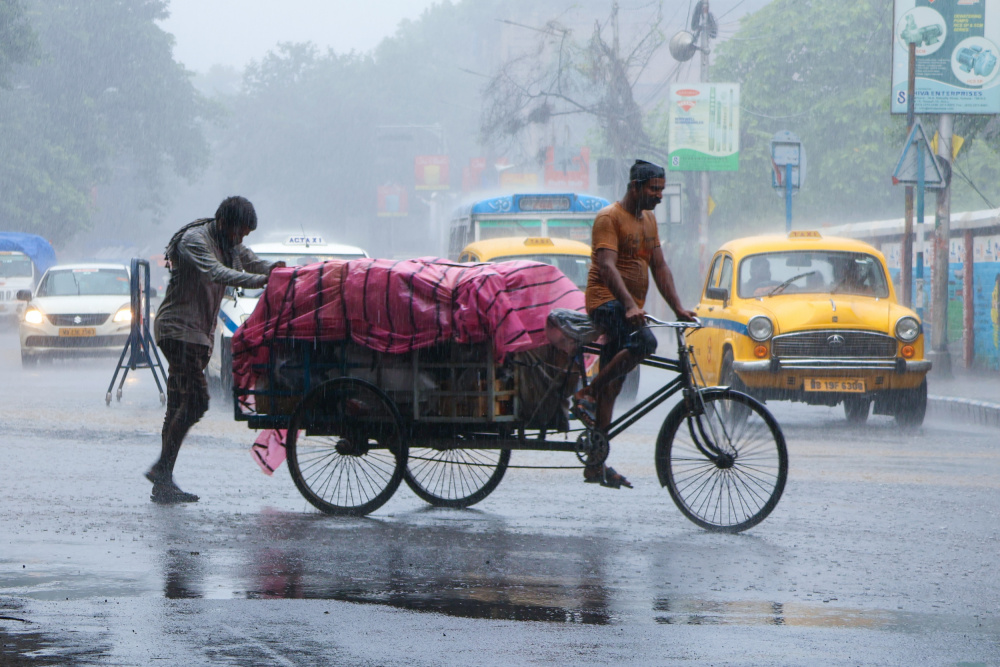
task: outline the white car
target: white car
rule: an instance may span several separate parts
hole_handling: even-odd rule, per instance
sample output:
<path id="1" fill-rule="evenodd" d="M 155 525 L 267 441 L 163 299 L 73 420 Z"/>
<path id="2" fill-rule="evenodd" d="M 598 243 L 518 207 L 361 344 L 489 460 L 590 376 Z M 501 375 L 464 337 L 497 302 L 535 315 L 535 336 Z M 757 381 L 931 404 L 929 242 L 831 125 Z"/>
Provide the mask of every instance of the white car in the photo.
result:
<path id="1" fill-rule="evenodd" d="M 232 369 L 231 340 L 236 330 L 250 315 L 256 306 L 263 289 L 236 289 L 228 288 L 222 303 L 215 333 L 215 342 L 207 370 L 208 377 L 219 381 L 224 394 L 228 396 L 232 389 Z M 301 266 L 329 260 L 351 260 L 369 257 L 363 249 L 353 246 L 325 242 L 321 236 L 289 235 L 283 242 L 253 244 L 248 246 L 258 257 L 269 262 L 284 261 L 288 267 Z"/>
<path id="2" fill-rule="evenodd" d="M 129 270 L 125 265 L 106 263 L 53 265 L 43 276 L 33 294 L 28 290 L 20 290 L 18 299 L 28 302 L 19 322 L 20 343 L 22 363 L 26 367 L 54 357 L 69 357 L 120 354 L 128 338 L 131 323 Z"/>

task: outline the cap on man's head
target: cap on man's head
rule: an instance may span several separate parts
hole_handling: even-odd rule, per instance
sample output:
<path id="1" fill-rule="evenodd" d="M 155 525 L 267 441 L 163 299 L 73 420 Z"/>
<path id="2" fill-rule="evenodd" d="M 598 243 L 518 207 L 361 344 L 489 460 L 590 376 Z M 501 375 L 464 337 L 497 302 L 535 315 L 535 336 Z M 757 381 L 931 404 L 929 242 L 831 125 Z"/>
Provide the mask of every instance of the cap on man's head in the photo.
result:
<path id="1" fill-rule="evenodd" d="M 665 178 L 665 172 L 664 168 L 656 164 L 637 159 L 630 169 L 630 181 L 643 182 L 656 178 Z"/>

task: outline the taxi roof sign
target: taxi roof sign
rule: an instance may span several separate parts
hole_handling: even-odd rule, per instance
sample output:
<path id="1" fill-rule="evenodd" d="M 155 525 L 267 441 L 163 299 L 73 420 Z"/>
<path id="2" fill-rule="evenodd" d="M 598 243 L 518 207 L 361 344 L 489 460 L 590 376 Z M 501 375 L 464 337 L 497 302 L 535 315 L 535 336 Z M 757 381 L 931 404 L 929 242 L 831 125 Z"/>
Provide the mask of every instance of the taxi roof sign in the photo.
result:
<path id="1" fill-rule="evenodd" d="M 818 238 L 822 238 L 821 234 L 817 231 L 792 231 L 788 233 L 788 239 L 807 238 L 814 239 Z"/>
<path id="2" fill-rule="evenodd" d="M 285 243 L 287 245 L 302 245 L 306 246 L 315 245 L 322 245 L 326 243 L 323 238 L 319 236 L 313 236 L 300 235 L 296 236 L 290 236 Z"/>
<path id="3" fill-rule="evenodd" d="M 524 245 L 529 246 L 554 245 L 552 239 L 547 237 L 530 237 L 525 239 Z"/>

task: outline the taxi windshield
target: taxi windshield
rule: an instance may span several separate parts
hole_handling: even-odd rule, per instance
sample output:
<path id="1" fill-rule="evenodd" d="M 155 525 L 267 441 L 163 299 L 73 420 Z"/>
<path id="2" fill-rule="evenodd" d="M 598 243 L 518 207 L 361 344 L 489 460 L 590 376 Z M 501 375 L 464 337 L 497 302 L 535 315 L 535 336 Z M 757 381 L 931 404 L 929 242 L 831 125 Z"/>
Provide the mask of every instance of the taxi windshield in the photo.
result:
<path id="1" fill-rule="evenodd" d="M 740 262 L 738 281 L 738 293 L 741 298 L 759 298 L 777 296 L 781 294 L 807 293 L 828 295 L 845 294 L 887 298 L 889 294 L 887 279 L 881 262 L 877 257 L 864 253 L 841 251 L 811 250 L 766 253 L 748 256 Z"/>
<path id="2" fill-rule="evenodd" d="M 572 281 L 581 291 L 586 289 L 590 260 L 589 256 L 550 253 L 539 253 L 537 254 L 523 254 L 491 258 L 490 262 L 499 262 L 521 260 L 533 261 L 548 264 L 556 267 Z"/>
<path id="3" fill-rule="evenodd" d="M 309 253 L 307 248 L 303 248 L 301 252 L 269 253 L 256 253 L 260 259 L 272 263 L 280 261 L 284 261 L 287 267 L 305 266 L 310 264 L 333 260 L 351 260 L 364 258 L 365 254 L 353 253 Z M 243 289 L 243 295 L 247 297 L 258 297 L 263 293 L 264 289 Z"/>
<path id="4" fill-rule="evenodd" d="M 37 296 L 43 297 L 66 296 L 82 296 L 105 295 L 128 296 L 130 292 L 130 284 L 128 272 L 123 269 L 66 269 L 49 271 L 44 278 L 38 289 Z"/>

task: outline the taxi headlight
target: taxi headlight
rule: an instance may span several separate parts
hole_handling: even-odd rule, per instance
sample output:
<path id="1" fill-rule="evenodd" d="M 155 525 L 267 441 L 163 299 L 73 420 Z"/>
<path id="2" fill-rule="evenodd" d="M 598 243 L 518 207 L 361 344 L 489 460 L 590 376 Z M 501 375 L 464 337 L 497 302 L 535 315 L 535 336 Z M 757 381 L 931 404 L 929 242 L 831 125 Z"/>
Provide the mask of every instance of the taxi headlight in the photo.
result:
<path id="1" fill-rule="evenodd" d="M 769 318 L 765 316 L 759 315 L 750 319 L 747 326 L 749 336 L 754 340 L 760 342 L 768 340 L 773 335 L 773 324 Z"/>
<path id="2" fill-rule="evenodd" d="M 29 324 L 35 325 L 39 325 L 43 323 L 43 314 L 36 308 L 28 308 L 24 314 L 24 321 Z"/>
<path id="3" fill-rule="evenodd" d="M 113 318 L 113 323 L 127 323 L 132 321 L 132 315 L 130 307 L 121 307 L 116 313 Z"/>
<path id="4" fill-rule="evenodd" d="M 895 334 L 898 339 L 906 343 L 910 343 L 916 340 L 920 333 L 920 323 L 916 318 L 909 316 L 904 316 L 898 320 L 895 326 Z"/>

